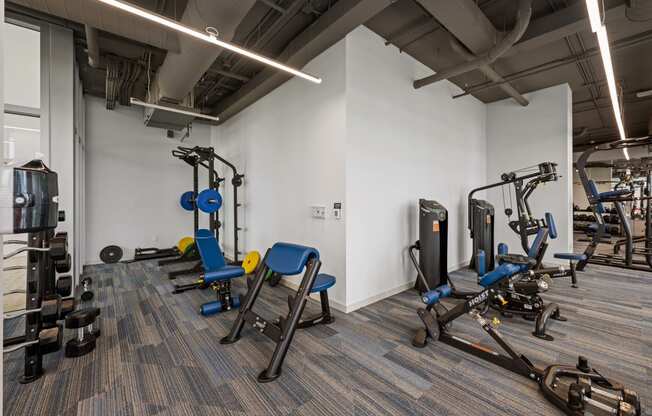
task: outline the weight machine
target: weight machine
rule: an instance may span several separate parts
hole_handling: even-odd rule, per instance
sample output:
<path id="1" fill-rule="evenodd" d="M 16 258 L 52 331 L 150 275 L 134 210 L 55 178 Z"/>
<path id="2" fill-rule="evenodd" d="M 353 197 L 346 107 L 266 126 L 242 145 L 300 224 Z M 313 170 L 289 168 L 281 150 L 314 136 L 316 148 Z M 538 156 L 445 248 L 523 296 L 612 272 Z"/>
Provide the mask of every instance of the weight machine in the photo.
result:
<path id="1" fill-rule="evenodd" d="M 585 259 L 577 263 L 577 270 L 583 270 L 588 263 L 605 265 L 641 271 L 652 271 L 652 216 L 650 202 L 652 191 L 652 177 L 651 170 L 647 170 L 647 179 L 643 195 L 636 197 L 633 188 L 621 188 L 606 192 L 598 192 L 596 183 L 589 178 L 587 168 L 590 164 L 589 160 L 595 153 L 613 150 L 620 150 L 652 145 L 652 136 L 615 141 L 593 146 L 585 151 L 576 162 L 576 167 L 583 187 L 595 218 L 595 223 L 589 228 L 592 235 L 591 241 L 584 251 Z M 603 215 L 606 211 L 604 204 L 613 204 L 625 237 L 614 245 L 614 254 L 600 254 L 595 251 L 599 245 L 610 241 L 610 237 L 605 219 Z M 624 203 L 636 201 L 645 202 L 645 236 L 634 238 L 630 223 L 625 212 Z M 618 251 L 624 244 L 624 256 L 618 255 Z M 642 247 L 634 245 L 643 243 Z"/>
<path id="2" fill-rule="evenodd" d="M 473 253 L 483 250 L 486 254 L 485 270 L 492 270 L 494 266 L 494 208 L 488 201 L 474 198 L 474 193 L 498 187 L 502 188 L 504 211 L 509 220 L 508 225 L 520 238 L 522 248 L 527 253 L 530 249 L 529 236 L 537 234 L 540 228 L 547 226 L 545 220 L 534 217 L 528 201 L 535 189 L 541 184 L 558 180 L 558 175 L 556 169 L 557 164 L 553 162 L 544 162 L 537 165 L 502 174 L 500 182 L 487 185 L 471 190 L 468 196 L 468 227 L 473 243 Z M 510 220 L 513 213 L 511 205 L 511 188 L 508 188 L 510 207 L 507 207 L 505 196 L 505 186 L 513 184 L 517 210 L 517 220 Z M 471 260 L 471 266 L 478 270 L 478 265 L 475 264 L 475 253 Z"/>
<path id="3" fill-rule="evenodd" d="M 239 228 L 238 211 L 240 205 L 238 201 L 238 189 L 243 183 L 244 175 L 239 173 L 233 164 L 215 153 L 214 148 L 197 146 L 192 148 L 180 146 L 172 151 L 172 155 L 190 165 L 193 169 L 193 190 L 183 194 L 181 198 L 181 204 L 184 209 L 193 211 L 193 237 L 199 229 L 199 208 L 198 200 L 201 194 L 208 194 L 215 195 L 209 191 L 218 191 L 221 183 L 225 181 L 225 178 L 220 178 L 215 168 L 215 161 L 221 162 L 231 170 L 233 176 L 231 182 L 233 189 L 233 222 L 234 258 L 229 260 L 231 264 L 240 264 L 239 256 L 243 253 L 239 250 L 239 232 L 243 229 Z M 178 257 L 159 261 L 160 266 L 190 262 L 196 263 L 190 268 L 168 272 L 168 276 L 171 280 L 183 275 L 198 274 L 202 272 L 201 261 L 197 248 L 193 245 Z M 219 221 L 217 210 L 209 213 L 209 229 L 219 243 L 220 229 L 223 223 Z M 200 193 L 199 186 L 199 166 L 206 169 L 208 173 L 208 188 Z"/>

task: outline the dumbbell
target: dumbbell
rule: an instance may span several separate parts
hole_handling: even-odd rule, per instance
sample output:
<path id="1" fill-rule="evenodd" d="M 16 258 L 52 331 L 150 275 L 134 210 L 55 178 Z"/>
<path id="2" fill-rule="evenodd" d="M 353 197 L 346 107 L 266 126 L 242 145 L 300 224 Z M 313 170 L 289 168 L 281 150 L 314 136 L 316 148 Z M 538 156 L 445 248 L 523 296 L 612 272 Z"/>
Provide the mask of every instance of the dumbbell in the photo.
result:
<path id="1" fill-rule="evenodd" d="M 81 300 L 85 302 L 91 301 L 94 297 L 94 292 L 91 290 L 92 280 L 90 277 L 85 277 L 81 280 L 80 285 L 82 292 L 80 296 Z"/>
<path id="2" fill-rule="evenodd" d="M 69 313 L 65 320 L 65 326 L 69 329 L 77 329 L 77 336 L 66 343 L 65 352 L 65 357 L 77 357 L 85 355 L 93 351 L 96 346 L 96 341 L 100 334 L 100 330 L 94 327 L 95 322 L 100 313 L 100 308 L 85 308 Z"/>

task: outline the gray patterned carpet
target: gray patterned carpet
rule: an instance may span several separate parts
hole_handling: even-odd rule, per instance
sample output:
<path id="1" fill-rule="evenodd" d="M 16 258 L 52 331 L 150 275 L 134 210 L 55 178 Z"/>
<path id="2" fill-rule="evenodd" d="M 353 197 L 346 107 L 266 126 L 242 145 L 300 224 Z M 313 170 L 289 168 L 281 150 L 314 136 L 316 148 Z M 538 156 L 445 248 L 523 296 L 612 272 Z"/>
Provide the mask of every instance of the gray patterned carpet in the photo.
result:
<path id="1" fill-rule="evenodd" d="M 212 296 L 208 290 L 172 295 L 169 281 L 153 262 L 88 267 L 85 272 L 95 280 L 96 304 L 102 308 L 101 322 L 102 336 L 94 353 L 77 359 L 64 358 L 62 351 L 45 357 L 46 375 L 29 386 L 15 382 L 22 370 L 22 352 L 4 356 L 4 408 L 7 415 L 337 415 L 557 415 L 562 414 L 544 399 L 536 384 L 448 346 L 432 343 L 426 349 L 416 349 L 409 343 L 419 323 L 415 310 L 419 303 L 415 292 L 407 291 L 348 315 L 335 312 L 335 324 L 299 331 L 288 354 L 282 377 L 271 384 L 258 384 L 254 378 L 265 367 L 273 349 L 273 342 L 246 329 L 240 342 L 225 347 L 217 341 L 228 332 L 236 312 L 205 318 L 197 315 L 198 305 Z M 556 339 L 551 343 L 531 337 L 532 323 L 518 318 L 502 320 L 501 330 L 517 348 L 538 363 L 555 361 L 574 363 L 578 354 L 583 354 L 604 373 L 624 381 L 643 396 L 644 414 L 652 404 L 652 276 L 594 266 L 580 276 L 580 289 L 572 289 L 566 280 L 558 280 L 545 299 L 559 303 L 569 322 L 551 322 L 550 332 Z M 286 288 L 264 288 L 258 312 L 273 317 L 285 312 Z M 455 321 L 453 330 L 467 338 L 491 342 L 474 322 L 466 317 Z M 475 279 L 467 272 L 453 273 L 460 286 L 471 288 Z M 318 310 L 318 302 L 310 302 L 307 312 Z M 22 328 L 5 326 L 6 336 Z"/>

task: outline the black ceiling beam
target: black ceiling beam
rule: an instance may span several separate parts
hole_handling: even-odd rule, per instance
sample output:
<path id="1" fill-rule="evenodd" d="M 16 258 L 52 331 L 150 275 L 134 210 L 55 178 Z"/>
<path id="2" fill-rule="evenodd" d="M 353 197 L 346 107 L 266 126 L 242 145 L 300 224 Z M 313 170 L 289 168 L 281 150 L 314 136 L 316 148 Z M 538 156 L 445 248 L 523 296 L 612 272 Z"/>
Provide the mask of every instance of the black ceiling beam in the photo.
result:
<path id="1" fill-rule="evenodd" d="M 317 56 L 343 38 L 354 29 L 364 23 L 391 4 L 392 0 L 348 0 L 337 2 L 326 12 L 319 17 L 316 21 L 297 36 L 276 59 L 290 66 L 301 68 Z M 219 102 L 213 109 L 213 114 L 218 114 L 222 122 L 227 120 L 289 80 L 291 76 L 285 72 L 267 67 L 254 77 L 238 91 Z"/>
<path id="2" fill-rule="evenodd" d="M 505 82 L 508 82 L 514 81 L 538 74 L 563 66 L 576 63 L 580 60 L 587 59 L 600 54 L 599 48 L 587 49 L 586 53 L 576 55 L 572 55 L 541 64 L 504 76 Z M 622 39 L 617 40 L 610 43 L 610 48 L 613 55 L 618 51 L 647 42 L 652 41 L 652 30 L 644 32 Z M 503 82 L 494 82 L 489 81 L 467 87 L 463 93 L 455 95 L 453 98 L 458 98 L 501 85 Z"/>
<path id="3" fill-rule="evenodd" d="M 573 34 L 590 30 L 590 24 L 586 9 L 585 1 L 581 1 L 530 22 L 527 30 L 520 40 L 506 53 L 500 58 L 508 58 L 522 52 L 530 51 L 562 39 Z M 607 22 L 614 19 L 625 16 L 625 9 L 624 0 L 604 0 L 605 16 Z"/>

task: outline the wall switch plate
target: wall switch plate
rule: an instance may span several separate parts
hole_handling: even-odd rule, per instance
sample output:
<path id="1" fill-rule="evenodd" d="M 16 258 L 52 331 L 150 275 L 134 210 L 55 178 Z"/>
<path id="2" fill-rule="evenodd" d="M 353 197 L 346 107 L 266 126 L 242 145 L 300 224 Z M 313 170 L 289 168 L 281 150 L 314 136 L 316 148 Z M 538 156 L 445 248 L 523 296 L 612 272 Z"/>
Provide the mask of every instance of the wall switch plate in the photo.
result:
<path id="1" fill-rule="evenodd" d="M 342 218 L 342 203 L 340 202 L 335 202 L 333 205 L 333 217 L 338 220 Z"/>
<path id="2" fill-rule="evenodd" d="M 325 219 L 326 217 L 326 207 L 324 206 L 312 206 L 312 217 L 315 218 Z"/>

